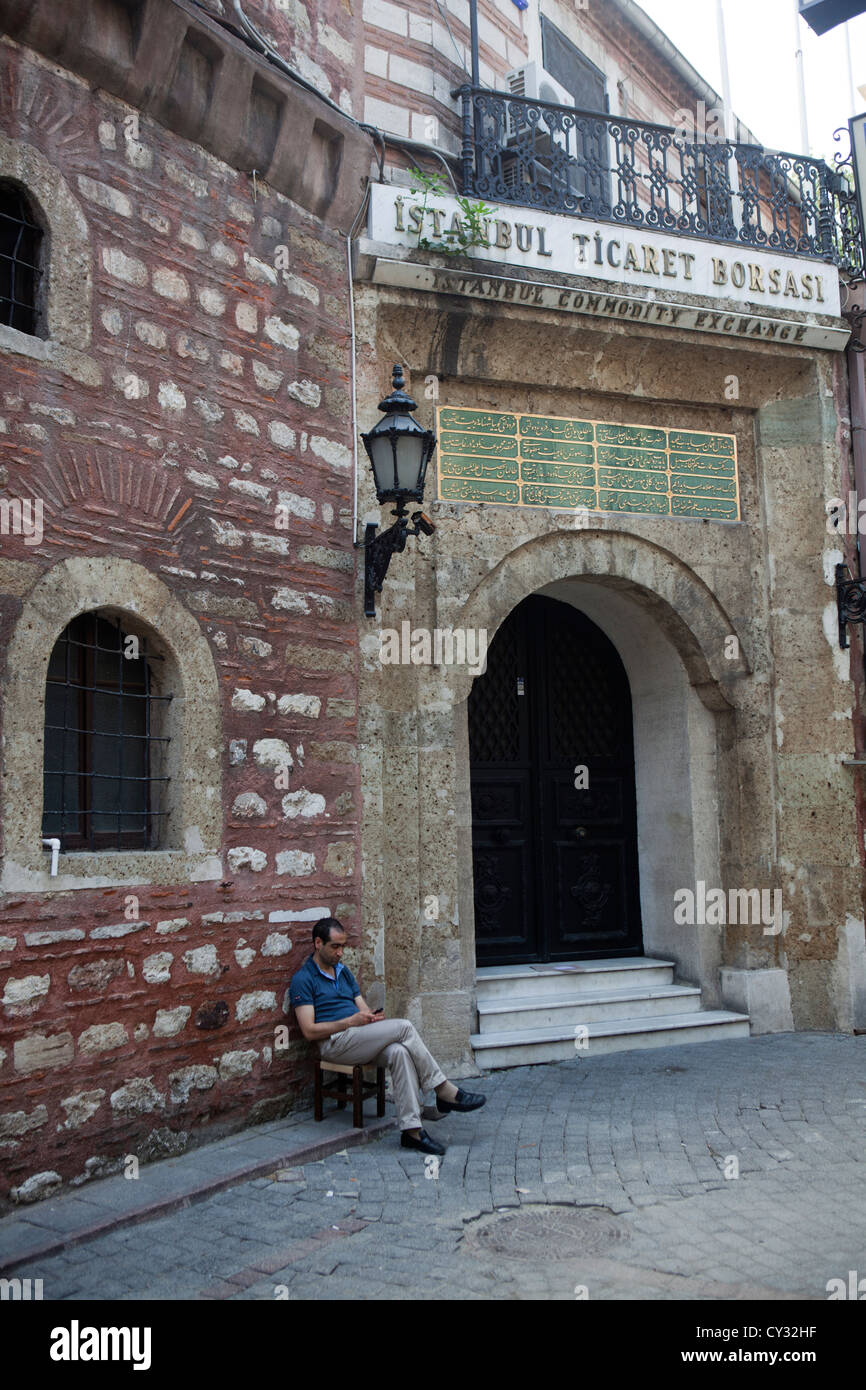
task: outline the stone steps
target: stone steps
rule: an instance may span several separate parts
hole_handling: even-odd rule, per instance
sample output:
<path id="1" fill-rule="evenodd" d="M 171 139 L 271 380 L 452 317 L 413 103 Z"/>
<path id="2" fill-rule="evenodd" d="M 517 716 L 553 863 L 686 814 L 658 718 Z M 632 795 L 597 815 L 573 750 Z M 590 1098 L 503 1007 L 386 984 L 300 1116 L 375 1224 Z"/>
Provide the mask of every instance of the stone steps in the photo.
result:
<path id="1" fill-rule="evenodd" d="M 605 989 L 635 987 L 639 980 L 641 986 L 672 985 L 675 962 L 643 957 L 630 957 L 550 964 L 479 967 L 476 972 L 477 998 L 486 1000 L 500 996 L 574 993 L 586 991 L 595 992 Z"/>
<path id="2" fill-rule="evenodd" d="M 488 1069 L 563 1060 L 576 1055 L 588 1058 L 613 1052 L 750 1036 L 748 1016 L 724 1010 L 701 1010 L 699 987 L 673 984 L 674 963 L 642 957 L 569 963 L 565 966 L 529 965 L 480 968 L 477 973 L 478 1032 L 471 1037 L 477 1066 Z M 585 1028 L 578 1039 L 576 1028 Z"/>
<path id="3" fill-rule="evenodd" d="M 625 1008 L 632 1018 L 697 1011 L 701 1006 L 701 993 L 699 987 L 669 985 L 646 988 L 624 989 L 617 991 L 586 991 L 578 994 L 525 996 L 510 998 L 502 996 L 478 1002 L 479 1032 L 483 1034 L 530 1030 L 612 1020 L 622 1017 Z"/>

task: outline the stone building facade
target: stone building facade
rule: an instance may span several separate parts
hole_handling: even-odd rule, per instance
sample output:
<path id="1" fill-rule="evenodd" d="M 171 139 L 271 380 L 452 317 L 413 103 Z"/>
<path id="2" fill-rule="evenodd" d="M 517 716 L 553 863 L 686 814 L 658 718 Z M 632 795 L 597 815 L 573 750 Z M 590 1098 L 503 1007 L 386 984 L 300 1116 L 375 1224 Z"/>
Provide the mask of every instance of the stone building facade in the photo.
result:
<path id="1" fill-rule="evenodd" d="M 383 662 L 383 631 L 485 631 L 492 670 L 526 599 L 579 625 L 629 711 L 633 938 L 614 958 L 668 961 L 706 1010 L 734 1009 L 757 1029 L 862 1027 L 866 1005 L 861 816 L 857 804 L 861 647 L 839 650 L 832 572 L 853 541 L 827 534 L 825 503 L 853 487 L 844 323 L 832 298 L 835 268 L 800 257 L 812 304 L 768 300 L 773 264 L 755 252 L 762 294 L 688 285 L 692 241 L 623 235 L 598 273 L 590 262 L 598 223 L 498 206 L 493 247 L 455 260 L 409 235 L 414 163 L 459 177 L 464 127 L 454 90 L 468 80 L 469 4 L 193 0 L 0 0 L 0 182 L 23 196 L 43 239 L 34 332 L 0 325 L 0 500 L 45 503 L 40 536 L 6 524 L 0 539 L 0 712 L 3 758 L 0 906 L 0 1190 L 20 1200 L 197 1142 L 222 1128 L 284 1113 L 306 1092 L 309 1053 L 282 1007 L 287 981 L 308 952 L 309 923 L 327 910 L 347 924 L 356 974 L 384 988 L 388 1012 L 407 1014 L 458 1075 L 475 1069 L 479 960 L 499 959 L 478 923 L 491 905 L 479 877 L 477 747 L 470 738 L 470 698 L 483 679 L 467 665 Z M 62 844 L 53 875 L 46 779 L 46 682 L 61 686 L 56 645 L 89 613 L 147 652 L 163 787 L 147 845 Z M 631 0 L 541 4 L 547 28 L 507 0 L 479 0 L 480 82 L 501 89 L 513 69 L 581 56 L 580 81 L 601 89 L 614 116 L 672 123 L 683 109 L 705 119 L 716 97 Z M 545 420 L 600 449 L 606 429 L 666 440 L 666 513 L 562 501 L 548 505 L 456 496 L 449 438 L 461 410 L 507 434 L 510 420 Z M 393 559 L 374 619 L 363 617 L 362 521 L 387 519 L 354 452 L 400 360 L 424 424 L 440 432 L 423 505 L 438 529 Z M 735 513 L 677 514 L 669 455 L 682 439 L 714 439 Z M 783 894 L 785 926 L 675 922 L 676 893 L 699 886 Z M 567 933 L 513 950 L 525 969 L 601 954 Z M 557 916 L 542 851 L 532 870 L 541 917 Z M 574 260 L 549 259 L 538 229 L 574 240 Z M 581 870 L 571 904 L 605 891 Z M 620 273 L 630 240 L 644 259 L 637 275 Z M 268 59 L 270 44 L 307 86 Z M 547 736 L 536 703 L 532 738 Z M 748 324 L 776 322 L 770 339 Z"/>
<path id="2" fill-rule="evenodd" d="M 852 560 L 852 535 L 828 535 L 827 508 L 853 488 L 847 342 L 850 330 L 836 306 L 807 305 L 758 255 L 715 243 L 712 276 L 665 296 L 663 277 L 689 242 L 672 237 L 655 262 L 652 233 L 591 218 L 549 217 L 486 193 L 490 251 L 454 261 L 441 254 L 455 203 L 411 188 L 395 157 L 360 250 L 358 276 L 359 400 L 381 392 L 394 354 L 406 362 L 426 426 L 439 422 L 438 472 L 425 503 L 438 530 L 386 579 L 381 613 L 362 636 L 360 744 L 365 793 L 363 894 L 366 961 L 445 1056 L 501 1065 L 477 1031 L 482 961 L 518 962 L 518 995 L 545 963 L 600 955 L 565 939 L 520 946 L 507 898 L 525 897 L 561 924 L 563 892 L 582 893 L 580 864 L 562 838 L 560 859 L 526 846 L 534 833 L 520 798 L 491 814 L 491 833 L 478 826 L 491 785 L 507 785 L 508 752 L 478 754 L 486 729 L 517 721 L 526 664 L 516 663 L 517 695 L 509 708 L 487 709 L 472 739 L 474 673 L 456 665 L 381 664 L 379 629 L 482 629 L 493 646 L 530 596 L 546 596 L 588 618 L 613 646 L 625 672 L 633 717 L 637 872 L 643 951 L 700 989 L 701 1010 L 748 1014 L 753 1030 L 863 1027 L 866 1018 L 861 771 L 862 648 L 839 649 L 835 564 Z M 522 433 L 524 416 L 532 423 L 607 429 L 726 436 L 737 457 L 738 500 L 729 514 L 648 515 L 570 494 L 589 514 L 538 505 L 520 505 L 490 457 L 476 470 L 449 429 L 476 427 L 469 453 L 498 454 L 495 430 Z M 512 4 L 480 5 L 480 84 L 508 92 L 510 69 L 548 61 L 551 24 L 599 83 L 593 110 L 680 127 L 689 113 L 697 140 L 724 117 L 721 101 L 630 0 L 609 0 L 589 7 L 548 3 L 521 14 Z M 366 7 L 367 117 L 402 135 L 434 131 L 442 148 L 461 155 L 460 109 L 450 92 L 469 80 L 453 59 L 465 51 L 466 25 L 421 19 L 420 6 L 370 3 Z M 681 925 L 673 908 L 712 885 L 727 907 L 741 889 L 779 906 L 779 922 L 711 913 Z M 574 1045 L 563 1026 L 555 1043 L 501 1049 L 506 1062 L 567 1055 Z M 583 234 L 573 266 L 534 241 L 541 221 L 550 241 Z M 784 284 L 792 297 L 775 300 L 777 328 L 759 326 L 758 292 Z M 585 832 L 577 809 L 557 829 L 560 838 Z M 598 857 L 583 886 L 595 892 L 606 875 Z M 524 1014 L 542 1032 L 552 1021 L 520 999 Z M 551 834 L 541 790 L 542 838 Z M 587 91 L 582 67 L 571 90 Z M 727 279 L 726 256 L 742 262 Z M 801 259 L 793 270 L 824 270 Z M 731 133 L 755 140 L 738 122 Z"/>

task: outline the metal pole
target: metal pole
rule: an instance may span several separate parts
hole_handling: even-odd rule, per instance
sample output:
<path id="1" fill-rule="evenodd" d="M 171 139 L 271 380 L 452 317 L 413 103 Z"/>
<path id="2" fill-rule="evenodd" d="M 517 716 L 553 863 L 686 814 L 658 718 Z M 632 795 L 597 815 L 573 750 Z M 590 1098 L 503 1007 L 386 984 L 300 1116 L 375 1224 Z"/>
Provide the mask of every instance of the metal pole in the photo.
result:
<path id="1" fill-rule="evenodd" d="M 478 24 L 477 0 L 470 0 L 470 32 L 471 54 L 471 83 L 474 89 L 480 87 Z"/>
<path id="2" fill-rule="evenodd" d="M 805 155 L 809 155 L 809 142 L 804 71 L 804 57 L 803 53 L 799 6 L 798 0 L 793 0 L 795 37 L 795 58 L 797 77 L 800 129 L 800 138 L 801 152 Z"/>
<path id="3" fill-rule="evenodd" d="M 847 69 L 849 92 L 849 115 L 854 116 L 857 112 L 855 91 L 853 73 L 852 54 L 850 36 L 850 25 L 846 21 L 844 28 L 846 49 Z"/>
<path id="4" fill-rule="evenodd" d="M 731 213 L 734 226 L 738 231 L 742 226 L 743 214 L 740 191 L 739 171 L 736 156 L 736 138 L 737 134 L 731 94 L 723 0 L 716 0 L 717 22 L 717 34 L 720 57 L 722 82 L 725 126 L 725 137 L 732 152 L 729 162 L 729 175 L 732 203 Z"/>
<path id="5" fill-rule="evenodd" d="M 725 120 L 725 134 L 727 139 L 732 142 L 736 139 L 736 133 L 734 125 L 734 115 L 732 106 L 725 24 L 722 0 L 717 0 L 717 33 L 720 56 Z"/>

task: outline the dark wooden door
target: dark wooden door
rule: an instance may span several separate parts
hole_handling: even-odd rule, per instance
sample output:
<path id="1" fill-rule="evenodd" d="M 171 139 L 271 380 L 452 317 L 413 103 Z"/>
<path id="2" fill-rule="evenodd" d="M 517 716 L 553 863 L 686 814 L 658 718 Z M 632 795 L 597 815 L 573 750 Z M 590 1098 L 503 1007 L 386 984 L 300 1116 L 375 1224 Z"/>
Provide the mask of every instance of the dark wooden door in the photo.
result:
<path id="1" fill-rule="evenodd" d="M 641 954 L 631 699 L 627 677 L 617 652 L 602 631 L 569 604 L 534 595 L 515 608 L 490 645 L 485 674 L 476 679 L 469 700 L 476 945 L 478 965 L 598 958 Z"/>

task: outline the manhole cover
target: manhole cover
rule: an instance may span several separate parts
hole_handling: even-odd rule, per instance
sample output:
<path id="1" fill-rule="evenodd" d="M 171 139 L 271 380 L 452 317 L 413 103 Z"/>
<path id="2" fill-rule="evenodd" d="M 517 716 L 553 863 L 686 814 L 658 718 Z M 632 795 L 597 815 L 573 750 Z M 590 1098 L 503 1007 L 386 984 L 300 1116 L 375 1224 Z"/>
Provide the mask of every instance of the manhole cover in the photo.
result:
<path id="1" fill-rule="evenodd" d="M 600 1251 L 617 1242 L 629 1239 L 629 1228 L 605 1208 L 577 1208 L 569 1206 L 535 1205 L 507 1214 L 488 1217 L 471 1228 L 464 1241 L 464 1248 L 520 1259 L 566 1260 Z"/>

